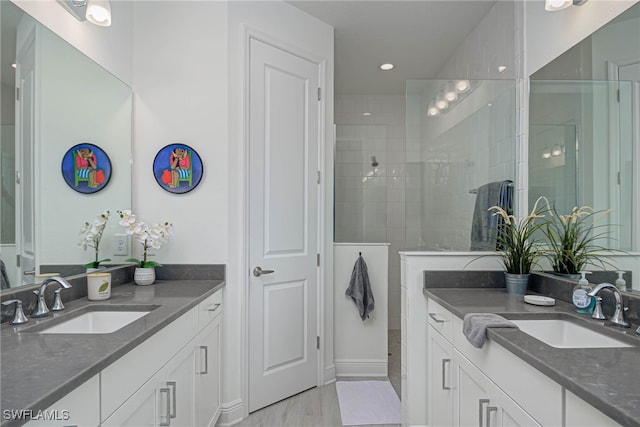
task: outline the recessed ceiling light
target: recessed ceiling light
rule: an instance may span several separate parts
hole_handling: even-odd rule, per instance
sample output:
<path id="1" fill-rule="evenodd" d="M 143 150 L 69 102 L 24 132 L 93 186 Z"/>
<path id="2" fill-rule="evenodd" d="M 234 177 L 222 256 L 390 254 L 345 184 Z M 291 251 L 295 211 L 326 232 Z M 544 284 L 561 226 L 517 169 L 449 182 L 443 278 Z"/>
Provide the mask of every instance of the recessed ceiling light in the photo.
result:
<path id="1" fill-rule="evenodd" d="M 498 72 L 501 73 L 507 70 L 508 67 L 506 66 L 498 66 Z"/>
<path id="2" fill-rule="evenodd" d="M 17 64 L 16 63 L 12 63 L 11 66 L 12 68 L 16 69 L 17 68 Z"/>
<path id="3" fill-rule="evenodd" d="M 363 116 L 367 117 L 372 115 L 372 113 L 370 112 L 363 112 L 362 115 Z"/>
<path id="4" fill-rule="evenodd" d="M 385 63 L 381 65 L 380 64 L 379 68 L 384 71 L 392 70 L 394 67 L 394 65 L 390 63 Z"/>

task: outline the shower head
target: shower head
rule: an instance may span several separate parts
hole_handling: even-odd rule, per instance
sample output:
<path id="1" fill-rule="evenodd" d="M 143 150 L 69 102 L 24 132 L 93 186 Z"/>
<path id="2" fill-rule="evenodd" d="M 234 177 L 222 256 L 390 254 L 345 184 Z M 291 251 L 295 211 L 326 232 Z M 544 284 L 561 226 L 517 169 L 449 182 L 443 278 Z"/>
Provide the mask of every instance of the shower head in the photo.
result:
<path id="1" fill-rule="evenodd" d="M 371 161 L 371 166 L 373 167 L 377 167 L 379 164 L 377 160 L 375 155 L 373 155 L 370 157 Z"/>

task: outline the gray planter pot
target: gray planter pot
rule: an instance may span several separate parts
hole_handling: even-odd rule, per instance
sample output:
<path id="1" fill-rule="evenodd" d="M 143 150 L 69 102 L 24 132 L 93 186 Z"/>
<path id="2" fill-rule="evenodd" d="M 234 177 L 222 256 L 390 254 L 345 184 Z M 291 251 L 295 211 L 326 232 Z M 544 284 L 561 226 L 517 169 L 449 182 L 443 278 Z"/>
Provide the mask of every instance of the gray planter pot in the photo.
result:
<path id="1" fill-rule="evenodd" d="M 506 287 L 507 293 L 515 295 L 525 295 L 527 291 L 530 274 L 513 274 L 505 272 L 505 277 Z"/>

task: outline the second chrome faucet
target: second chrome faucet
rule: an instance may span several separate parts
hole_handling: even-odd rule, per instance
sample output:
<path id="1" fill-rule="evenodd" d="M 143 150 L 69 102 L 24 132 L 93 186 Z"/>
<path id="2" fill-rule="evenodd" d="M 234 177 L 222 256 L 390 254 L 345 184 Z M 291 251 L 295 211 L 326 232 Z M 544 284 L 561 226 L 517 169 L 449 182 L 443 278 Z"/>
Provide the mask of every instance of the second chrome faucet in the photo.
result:
<path id="1" fill-rule="evenodd" d="M 615 311 L 613 315 L 610 319 L 611 323 L 615 325 L 627 328 L 630 327 L 629 322 L 625 319 L 622 295 L 621 294 L 617 287 L 609 283 L 601 283 L 588 293 L 589 296 L 596 298 L 602 289 L 607 289 L 613 292 L 615 297 L 616 305 Z M 600 317 L 595 318 L 603 318 L 604 316 Z"/>

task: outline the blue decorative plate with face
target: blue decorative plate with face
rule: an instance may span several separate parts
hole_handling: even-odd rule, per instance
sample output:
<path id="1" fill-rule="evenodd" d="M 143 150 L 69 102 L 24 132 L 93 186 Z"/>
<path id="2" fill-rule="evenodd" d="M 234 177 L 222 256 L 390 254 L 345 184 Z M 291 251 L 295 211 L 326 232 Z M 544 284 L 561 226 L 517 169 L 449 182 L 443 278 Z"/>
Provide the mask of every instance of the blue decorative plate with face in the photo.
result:
<path id="1" fill-rule="evenodd" d="M 103 189 L 108 183 L 111 177 L 112 170 L 110 160 L 107 154 L 98 146 L 88 143 L 82 143 L 74 146 L 67 151 L 63 157 L 61 165 L 61 172 L 66 183 L 74 190 L 78 192 L 88 194 L 97 192 Z"/>
<path id="2" fill-rule="evenodd" d="M 203 174 L 203 165 L 200 157 L 195 150 L 189 146 L 184 144 L 171 144 L 164 147 L 156 154 L 153 165 L 153 170 L 154 176 L 158 184 L 167 191 L 174 193 L 185 193 L 194 189 L 199 183 Z"/>

